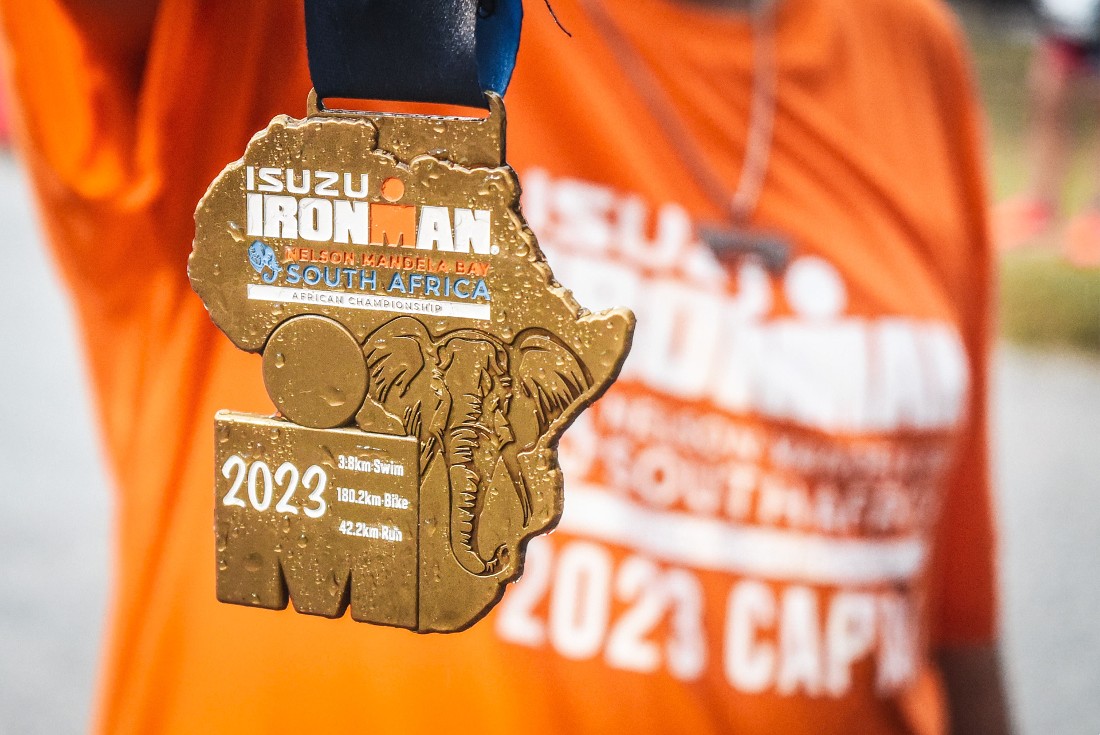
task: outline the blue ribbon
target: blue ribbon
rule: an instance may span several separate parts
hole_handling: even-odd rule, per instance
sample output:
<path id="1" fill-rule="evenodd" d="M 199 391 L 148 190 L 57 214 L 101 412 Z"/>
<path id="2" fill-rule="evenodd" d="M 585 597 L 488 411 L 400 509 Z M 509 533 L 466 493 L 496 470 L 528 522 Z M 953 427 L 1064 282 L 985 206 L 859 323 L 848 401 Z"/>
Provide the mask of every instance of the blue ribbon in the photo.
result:
<path id="1" fill-rule="evenodd" d="M 521 0 L 304 0 L 308 57 L 311 77 L 319 97 L 445 103 L 485 108 L 485 91 L 504 95 L 512 74 L 519 45 L 523 13 Z"/>
<path id="2" fill-rule="evenodd" d="M 503 96 L 510 82 L 518 52 L 523 15 L 522 0 L 497 0 L 492 8 L 483 6 L 484 10 L 479 11 L 475 35 L 479 79 L 482 90 L 491 91 Z"/>

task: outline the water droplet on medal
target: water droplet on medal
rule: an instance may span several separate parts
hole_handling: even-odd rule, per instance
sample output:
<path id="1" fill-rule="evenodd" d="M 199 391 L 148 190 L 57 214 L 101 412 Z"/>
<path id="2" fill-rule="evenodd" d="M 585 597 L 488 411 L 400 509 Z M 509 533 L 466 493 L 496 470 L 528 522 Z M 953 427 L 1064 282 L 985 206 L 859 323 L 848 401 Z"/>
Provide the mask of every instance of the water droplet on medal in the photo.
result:
<path id="1" fill-rule="evenodd" d="M 291 529 L 290 520 L 288 516 L 284 516 L 282 520 L 282 531 L 285 533 L 289 533 Z"/>
<path id="2" fill-rule="evenodd" d="M 261 555 L 255 552 L 248 555 L 244 562 L 244 566 L 247 571 L 254 572 L 259 571 L 263 564 L 263 559 Z"/>
<path id="3" fill-rule="evenodd" d="M 231 437 L 231 430 L 229 425 L 225 424 L 219 424 L 216 430 L 216 434 L 218 443 L 227 443 Z"/>
<path id="4" fill-rule="evenodd" d="M 307 535 L 303 533 L 299 537 L 296 543 L 299 548 L 305 548 L 308 546 L 309 540 Z"/>
<path id="5" fill-rule="evenodd" d="M 331 407 L 336 408 L 343 406 L 346 402 L 346 397 L 341 389 L 334 387 L 330 387 L 322 391 L 320 396 L 325 403 Z"/>
<path id="6" fill-rule="evenodd" d="M 274 359 L 274 364 L 276 368 L 283 368 L 286 363 L 286 359 L 284 353 L 280 352 L 276 352 Z"/>
<path id="7" fill-rule="evenodd" d="M 217 276 L 220 275 L 220 264 L 216 262 L 212 265 L 211 271 L 213 275 Z"/>
<path id="8" fill-rule="evenodd" d="M 228 570 L 228 565 L 223 559 L 219 559 L 218 564 L 218 571 L 224 571 Z"/>
<path id="9" fill-rule="evenodd" d="M 242 242 L 245 240 L 245 236 L 241 229 L 239 224 L 235 222 L 227 222 L 227 230 L 233 239 L 238 242 Z"/>
<path id="10" fill-rule="evenodd" d="M 281 554 L 283 550 L 283 548 L 281 544 L 276 544 L 273 549 L 273 552 L 277 554 Z"/>

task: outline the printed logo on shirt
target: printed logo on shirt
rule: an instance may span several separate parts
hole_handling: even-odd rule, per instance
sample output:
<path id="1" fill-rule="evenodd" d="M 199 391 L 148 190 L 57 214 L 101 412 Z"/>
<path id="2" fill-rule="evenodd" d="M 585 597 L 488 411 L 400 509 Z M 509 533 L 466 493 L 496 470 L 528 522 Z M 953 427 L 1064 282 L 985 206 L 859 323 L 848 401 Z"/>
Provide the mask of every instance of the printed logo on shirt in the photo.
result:
<path id="1" fill-rule="evenodd" d="M 848 317 L 849 288 L 839 270 L 824 257 L 802 254 L 778 277 L 748 260 L 728 274 L 693 236 L 693 224 L 683 207 L 667 203 L 654 212 L 638 197 L 586 182 L 552 178 L 537 169 L 525 174 L 523 210 L 556 273 L 588 305 L 627 304 L 638 316 L 634 345 L 617 384 L 564 434 L 559 451 L 567 489 L 559 536 L 532 542 L 523 576 L 495 614 L 496 631 L 507 642 L 551 650 L 566 660 L 599 660 L 612 669 L 670 676 L 686 681 L 712 677 L 739 692 L 838 698 L 851 693 L 856 665 L 869 660 L 877 694 L 894 693 L 911 682 L 917 671 L 922 593 L 916 583 L 927 564 L 940 491 L 968 389 L 968 364 L 960 337 L 952 323 L 898 316 Z"/>

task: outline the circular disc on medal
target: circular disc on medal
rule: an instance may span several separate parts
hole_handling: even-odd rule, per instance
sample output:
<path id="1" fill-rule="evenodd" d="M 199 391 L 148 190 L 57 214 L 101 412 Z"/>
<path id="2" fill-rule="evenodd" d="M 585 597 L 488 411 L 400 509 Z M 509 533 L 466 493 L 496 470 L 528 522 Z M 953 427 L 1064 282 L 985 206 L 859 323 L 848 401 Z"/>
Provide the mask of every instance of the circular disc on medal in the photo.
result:
<path id="1" fill-rule="evenodd" d="M 284 322 L 274 330 L 263 351 L 263 377 L 269 396 L 283 415 L 295 423 L 311 428 L 331 428 L 347 424 L 362 405 L 367 390 L 367 369 L 361 348 L 348 330 L 332 319 L 314 315 L 302 315 Z"/>

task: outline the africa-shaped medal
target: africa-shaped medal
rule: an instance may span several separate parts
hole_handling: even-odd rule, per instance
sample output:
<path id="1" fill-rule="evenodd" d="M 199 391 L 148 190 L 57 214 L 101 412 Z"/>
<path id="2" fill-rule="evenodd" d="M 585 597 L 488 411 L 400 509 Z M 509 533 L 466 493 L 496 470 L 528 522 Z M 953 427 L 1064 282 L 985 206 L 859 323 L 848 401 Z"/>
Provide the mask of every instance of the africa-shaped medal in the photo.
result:
<path id="1" fill-rule="evenodd" d="M 322 109 L 312 95 L 307 118 L 276 117 L 212 183 L 196 212 L 196 236 L 189 264 L 190 280 L 219 328 L 242 350 L 262 353 L 263 379 L 278 414 L 272 418 L 221 411 L 216 418 L 215 519 L 218 600 L 280 610 L 291 601 L 299 612 L 337 618 L 349 607 L 354 620 L 438 632 L 460 631 L 484 615 L 521 571 L 525 542 L 555 525 L 563 509 L 562 477 L 555 445 L 568 424 L 614 381 L 630 345 L 634 316 L 623 309 L 589 314 L 556 281 L 518 207 L 519 184 L 504 160 L 504 107 L 492 93 L 486 119 L 342 112 Z"/>

